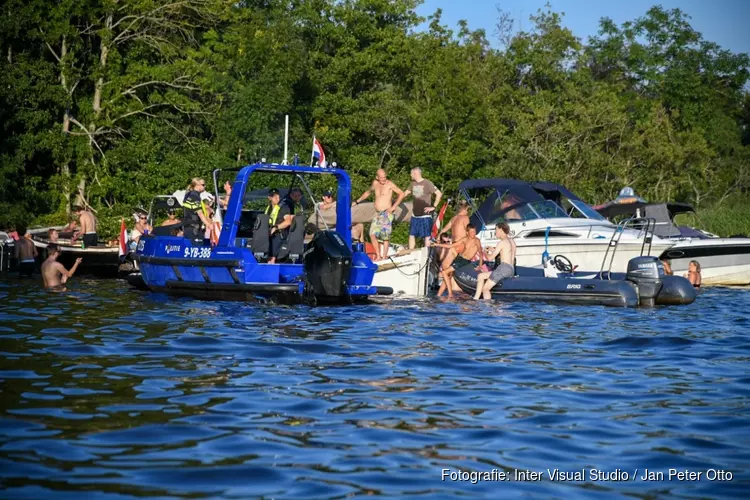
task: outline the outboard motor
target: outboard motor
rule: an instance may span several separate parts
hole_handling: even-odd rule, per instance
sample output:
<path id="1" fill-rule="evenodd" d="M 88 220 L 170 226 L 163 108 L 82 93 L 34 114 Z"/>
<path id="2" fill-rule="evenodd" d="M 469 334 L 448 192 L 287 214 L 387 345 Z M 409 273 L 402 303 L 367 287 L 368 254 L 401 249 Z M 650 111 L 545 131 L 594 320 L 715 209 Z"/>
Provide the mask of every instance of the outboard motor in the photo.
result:
<path id="1" fill-rule="evenodd" d="M 662 287 L 664 275 L 665 276 L 663 264 L 657 257 L 651 256 L 640 256 L 632 259 L 628 262 L 626 279 L 636 284 L 639 295 L 640 305 L 654 306 L 656 298 Z"/>
<path id="2" fill-rule="evenodd" d="M 342 237 L 334 231 L 320 231 L 313 238 L 304 254 L 304 269 L 310 292 L 317 298 L 324 299 L 340 299 L 348 296 L 347 283 L 351 268 L 353 255 L 351 250 Z"/>

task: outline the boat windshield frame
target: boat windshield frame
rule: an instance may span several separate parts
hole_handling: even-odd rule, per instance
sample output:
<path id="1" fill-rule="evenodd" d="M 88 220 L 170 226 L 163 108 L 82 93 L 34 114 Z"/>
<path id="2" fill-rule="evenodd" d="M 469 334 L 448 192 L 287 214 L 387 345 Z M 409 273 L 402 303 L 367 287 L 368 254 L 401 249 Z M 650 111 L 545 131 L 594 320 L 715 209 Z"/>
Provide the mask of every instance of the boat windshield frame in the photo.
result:
<path id="1" fill-rule="evenodd" d="M 476 218 L 481 224 L 482 228 L 488 228 L 502 221 L 511 223 L 542 219 L 559 218 L 570 218 L 563 208 L 553 201 L 545 199 L 533 190 L 525 190 L 526 200 L 522 199 L 517 190 L 512 189 L 509 187 L 493 186 L 491 192 L 485 194 L 483 201 L 477 207 L 473 198 L 467 189 L 462 189 L 461 193 L 471 206 L 473 210 L 472 219 Z M 499 211 L 495 210 L 498 203 L 505 203 L 509 199 L 516 199 L 518 203 L 509 202 Z M 513 212 L 515 217 L 509 219 L 508 215 Z"/>
<path id="2" fill-rule="evenodd" d="M 568 200 L 573 207 L 587 219 L 594 220 L 602 222 L 606 222 L 608 220 L 604 217 L 591 206 L 581 200 L 573 199 L 568 197 Z"/>
<path id="3" fill-rule="evenodd" d="M 234 246 L 230 243 L 235 242 L 238 226 L 235 222 L 240 220 L 244 203 L 245 193 L 250 182 L 250 178 L 253 173 L 288 174 L 299 176 L 306 174 L 321 175 L 330 175 L 336 178 L 337 183 L 336 198 L 336 230 L 349 247 L 351 247 L 351 181 L 348 174 L 344 171 L 336 168 L 327 168 L 273 164 L 258 163 L 243 167 L 239 169 L 232 186 L 232 190 L 227 208 L 224 214 L 224 220 L 218 246 Z M 238 169 L 224 169 L 223 171 L 235 171 Z"/>

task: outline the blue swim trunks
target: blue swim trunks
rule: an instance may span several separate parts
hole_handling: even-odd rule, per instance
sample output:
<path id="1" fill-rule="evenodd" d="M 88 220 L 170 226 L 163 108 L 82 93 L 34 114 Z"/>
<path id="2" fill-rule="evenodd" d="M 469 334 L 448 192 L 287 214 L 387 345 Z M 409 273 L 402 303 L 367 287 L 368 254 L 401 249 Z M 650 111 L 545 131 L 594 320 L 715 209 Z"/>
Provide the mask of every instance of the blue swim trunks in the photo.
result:
<path id="1" fill-rule="evenodd" d="M 431 236 L 432 228 L 432 217 L 428 215 L 424 216 L 412 217 L 410 223 L 410 235 L 419 238 L 426 238 Z"/>

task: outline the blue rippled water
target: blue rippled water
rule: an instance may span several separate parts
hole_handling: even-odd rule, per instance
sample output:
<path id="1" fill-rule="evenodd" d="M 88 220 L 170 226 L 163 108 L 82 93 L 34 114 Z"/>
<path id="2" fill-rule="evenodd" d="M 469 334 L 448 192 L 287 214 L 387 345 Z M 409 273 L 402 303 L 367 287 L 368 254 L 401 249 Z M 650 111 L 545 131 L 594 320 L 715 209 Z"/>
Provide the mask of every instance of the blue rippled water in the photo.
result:
<path id="1" fill-rule="evenodd" d="M 6 498 L 262 497 L 269 498 L 347 498 L 370 495 L 413 498 L 606 497 L 746 497 L 750 491 L 750 290 L 707 289 L 692 306 L 634 310 L 518 303 L 478 304 L 469 301 L 393 300 L 346 308 L 277 307 L 177 299 L 131 291 L 124 282 L 77 280 L 69 293 L 46 293 L 35 283 L 0 278 L 0 495 Z M 454 481 L 443 470 L 507 475 L 507 481 Z M 584 480 L 551 481 L 546 469 L 586 473 Z M 669 469 L 702 473 L 700 480 L 667 479 Z M 618 481 L 589 480 L 592 469 L 630 478 Z M 540 480 L 517 481 L 516 471 L 542 472 Z M 640 480 L 645 469 L 665 473 L 665 480 Z M 706 478 L 710 470 L 725 472 L 724 480 Z"/>

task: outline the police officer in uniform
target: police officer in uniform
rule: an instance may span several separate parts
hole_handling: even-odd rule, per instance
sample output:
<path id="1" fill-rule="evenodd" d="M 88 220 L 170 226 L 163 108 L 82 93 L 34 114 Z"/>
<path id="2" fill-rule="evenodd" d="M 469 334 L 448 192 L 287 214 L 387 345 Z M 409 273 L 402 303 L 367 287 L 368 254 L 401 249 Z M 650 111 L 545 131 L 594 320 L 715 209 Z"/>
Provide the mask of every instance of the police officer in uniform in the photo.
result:
<path id="1" fill-rule="evenodd" d="M 205 181 L 200 178 L 193 178 L 186 194 L 184 198 L 183 205 L 184 212 L 183 217 L 183 223 L 184 237 L 194 242 L 199 242 L 203 243 L 204 237 L 205 227 L 211 227 L 213 222 L 204 214 L 201 205 L 201 193 L 205 191 Z"/>
<path id="2" fill-rule="evenodd" d="M 275 263 L 283 242 L 287 234 L 293 218 L 291 214 L 289 205 L 285 203 L 280 203 L 281 199 L 278 189 L 271 188 L 268 195 L 269 204 L 264 213 L 269 216 L 269 221 L 271 244 L 271 257 L 268 263 Z"/>

